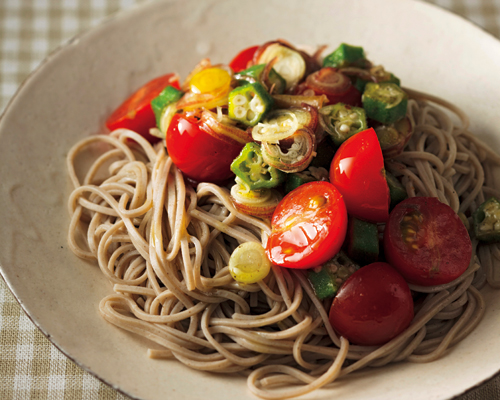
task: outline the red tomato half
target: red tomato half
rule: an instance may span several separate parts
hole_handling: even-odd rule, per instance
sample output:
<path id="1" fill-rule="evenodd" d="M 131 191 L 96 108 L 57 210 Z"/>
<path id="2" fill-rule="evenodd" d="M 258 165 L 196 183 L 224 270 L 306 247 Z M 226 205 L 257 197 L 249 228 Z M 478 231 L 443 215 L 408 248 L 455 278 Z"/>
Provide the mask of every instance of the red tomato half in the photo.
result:
<path id="1" fill-rule="evenodd" d="M 382 345 L 395 337 L 408 327 L 414 316 L 412 296 L 408 285 L 401 275 L 387 263 L 377 262 L 363 267 L 350 276 L 341 287 L 335 297 L 330 310 L 329 317 L 330 322 L 335 331 L 353 343 L 360 345 Z"/>
<path id="2" fill-rule="evenodd" d="M 153 99 L 158 96 L 163 89 L 169 85 L 174 87 L 180 89 L 177 75 L 171 73 L 157 78 L 150 81 L 134 93 L 113 112 L 106 121 L 106 125 L 111 131 L 116 129 L 123 128 L 132 130 L 140 134 L 151 142 L 160 140 L 149 134 L 149 129 L 156 126 L 155 116 L 150 104 Z"/>
<path id="3" fill-rule="evenodd" d="M 389 205 L 390 199 L 389 189 L 385 178 L 384 161 L 381 148 L 375 131 L 371 128 L 356 134 L 344 142 L 336 152 L 330 167 L 330 182 L 335 185 L 343 196 L 349 215 L 372 222 L 385 222 L 388 218 Z"/>
<path id="4" fill-rule="evenodd" d="M 243 50 L 235 56 L 229 65 L 234 72 L 237 73 L 246 69 L 249 67 L 249 63 L 253 60 L 254 55 L 259 46 L 253 46 Z"/>
<path id="5" fill-rule="evenodd" d="M 346 234 L 347 224 L 347 215 L 345 205 L 341 195 L 335 187 L 328 182 L 318 181 L 302 185 L 285 196 L 278 205 L 272 217 L 272 232 L 267 243 L 266 252 L 272 263 L 283 267 L 305 269 L 319 266 L 331 258 L 340 250 Z"/>
<path id="6" fill-rule="evenodd" d="M 182 113 L 184 114 L 175 114 L 172 119 L 166 134 L 166 144 L 168 152 L 174 163 L 187 177 L 198 182 L 210 182 L 220 184 L 224 183 L 234 175 L 230 169 L 230 165 L 234 159 L 238 156 L 243 147 L 243 145 L 227 137 L 215 134 L 212 129 L 201 123 L 199 119 L 192 114 Z"/>
<path id="7" fill-rule="evenodd" d="M 438 199 L 429 197 L 413 197 L 405 200 L 398 204 L 391 213 L 384 232 L 384 250 L 387 261 L 402 274 L 408 282 L 419 285 L 428 286 L 448 283 L 457 278 L 468 268 L 472 255 L 472 245 L 466 228 L 458 216 L 448 205 L 441 203 Z"/>

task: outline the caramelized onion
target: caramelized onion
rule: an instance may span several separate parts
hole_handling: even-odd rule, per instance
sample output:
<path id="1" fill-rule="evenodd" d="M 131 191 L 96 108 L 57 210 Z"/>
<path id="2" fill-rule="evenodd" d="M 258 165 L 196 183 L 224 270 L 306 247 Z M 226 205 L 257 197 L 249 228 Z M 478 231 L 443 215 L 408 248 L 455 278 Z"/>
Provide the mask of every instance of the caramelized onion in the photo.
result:
<path id="1" fill-rule="evenodd" d="M 331 67 L 325 67 L 307 77 L 305 82 L 307 87 L 315 91 L 329 95 L 337 95 L 345 93 L 351 88 L 352 84 L 350 80 L 347 76 L 336 69 Z"/>

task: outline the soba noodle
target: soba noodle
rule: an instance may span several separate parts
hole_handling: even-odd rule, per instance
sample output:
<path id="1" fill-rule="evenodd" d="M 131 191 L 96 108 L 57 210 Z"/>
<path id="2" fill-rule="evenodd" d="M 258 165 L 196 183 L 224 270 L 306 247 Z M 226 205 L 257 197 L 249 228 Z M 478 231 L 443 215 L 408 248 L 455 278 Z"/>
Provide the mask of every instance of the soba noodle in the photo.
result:
<path id="1" fill-rule="evenodd" d="M 414 321 L 404 332 L 382 347 L 351 346 L 346 339 L 338 337 L 329 324 L 327 312 L 331 301 L 319 302 L 302 271 L 274 267 L 266 279 L 256 284 L 240 285 L 231 277 L 227 265 L 231 253 L 240 243 L 248 241 L 265 242 L 270 232 L 269 222 L 243 214 L 234 207 L 227 188 L 203 182 L 195 189 L 185 184 L 181 173 L 172 162 L 162 145 L 152 146 L 135 132 L 118 130 L 109 134 L 89 137 L 75 145 L 68 154 L 68 169 L 75 188 L 69 199 L 70 218 L 69 241 L 72 251 L 79 257 L 97 261 L 102 272 L 113 285 L 114 293 L 101 300 L 100 311 L 105 320 L 123 329 L 140 335 L 160 345 L 147 351 L 151 358 L 174 358 L 194 369 L 223 373 L 242 373 L 247 374 L 249 389 L 266 400 L 299 396 L 330 383 L 336 379 L 365 367 L 377 367 L 398 361 L 427 362 L 441 357 L 447 349 L 466 337 L 481 320 L 485 305 L 479 289 L 486 284 L 500 288 L 500 281 L 495 280 L 494 266 L 500 259 L 499 245 L 480 245 L 474 238 L 472 260 L 466 272 L 452 283 L 431 287 L 410 286 L 413 291 L 422 293 L 423 301 L 416 305 Z M 494 187 L 492 167 L 500 164 L 500 157 L 469 132 L 467 117 L 455 107 L 439 99 L 410 90 L 408 114 L 416 130 L 404 152 L 386 163 L 386 168 L 400 179 L 410 196 L 433 196 L 452 207 L 469 228 L 471 212 L 492 195 L 500 197 L 500 192 Z M 75 165 L 79 155 L 84 157 L 97 149 L 101 151 L 80 182 Z"/>

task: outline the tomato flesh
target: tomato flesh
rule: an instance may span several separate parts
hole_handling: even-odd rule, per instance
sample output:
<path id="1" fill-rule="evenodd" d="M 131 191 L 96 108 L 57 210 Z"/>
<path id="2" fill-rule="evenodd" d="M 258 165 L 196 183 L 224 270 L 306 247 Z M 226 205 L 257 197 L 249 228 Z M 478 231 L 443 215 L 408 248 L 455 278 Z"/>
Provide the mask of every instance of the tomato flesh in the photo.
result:
<path id="1" fill-rule="evenodd" d="M 156 126 L 155 116 L 150 104 L 153 99 L 158 96 L 163 89 L 168 86 L 173 86 L 180 90 L 177 74 L 170 73 L 151 80 L 134 93 L 117 108 L 109 117 L 106 122 L 108 129 L 112 131 L 116 129 L 123 128 L 129 129 L 138 133 L 153 143 L 160 139 L 149 134 L 149 129 Z"/>
<path id="2" fill-rule="evenodd" d="M 234 72 L 237 73 L 242 71 L 248 68 L 250 63 L 253 59 L 255 53 L 260 46 L 252 46 L 243 50 L 235 56 L 229 65 Z"/>
<path id="3" fill-rule="evenodd" d="M 319 266 L 330 259 L 340 250 L 346 234 L 347 224 L 347 215 L 345 205 L 342 196 L 334 186 L 327 182 L 319 181 L 303 184 L 291 192 L 279 203 L 272 217 L 272 232 L 267 242 L 266 253 L 273 264 L 289 268 L 305 269 Z"/>
<path id="4" fill-rule="evenodd" d="M 166 134 L 166 144 L 168 152 L 174 163 L 183 173 L 187 177 L 197 182 L 208 182 L 222 184 L 234 175 L 230 169 L 230 165 L 234 159 L 238 156 L 244 145 L 222 135 L 217 135 L 208 127 L 200 123 L 199 118 L 187 113 L 182 114 L 175 114 L 172 119 Z"/>
<path id="5" fill-rule="evenodd" d="M 468 268 L 472 255 L 472 245 L 466 228 L 456 213 L 447 205 L 435 198 L 427 197 L 413 197 L 405 200 L 398 204 L 391 213 L 384 232 L 384 250 L 387 261 L 402 274 L 409 283 L 425 286 L 445 284 L 457 278 Z"/>
<path id="6" fill-rule="evenodd" d="M 388 219 L 389 213 L 390 193 L 385 177 L 384 161 L 381 148 L 376 134 L 372 127 L 353 136 L 341 145 L 335 154 L 330 167 L 330 182 L 335 185 L 343 196 L 349 215 L 372 222 L 384 222 Z"/>
<path id="7" fill-rule="evenodd" d="M 413 302 L 410 290 L 404 278 L 393 268 L 388 263 L 376 262 L 361 268 L 348 278 L 339 290 L 330 308 L 329 319 L 332 326 L 336 332 L 353 343 L 359 345 L 381 345 L 388 342 L 406 329 L 414 318 Z"/>

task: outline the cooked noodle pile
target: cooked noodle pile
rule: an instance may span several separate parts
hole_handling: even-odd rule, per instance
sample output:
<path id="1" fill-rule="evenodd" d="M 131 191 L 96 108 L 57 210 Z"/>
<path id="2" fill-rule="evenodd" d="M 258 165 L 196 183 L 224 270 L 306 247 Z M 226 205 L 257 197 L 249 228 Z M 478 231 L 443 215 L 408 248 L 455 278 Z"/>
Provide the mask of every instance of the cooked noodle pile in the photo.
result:
<path id="1" fill-rule="evenodd" d="M 481 320 L 485 305 L 479 290 L 486 283 L 499 288 L 500 282 L 495 281 L 493 265 L 500 260 L 500 251 L 497 245 L 480 245 L 473 239 L 473 256 L 470 266 L 460 278 L 448 284 L 432 287 L 409 286 L 413 291 L 422 293 L 415 309 L 415 318 L 406 331 L 382 347 L 356 346 L 337 336 L 328 322 L 329 301 L 319 302 L 302 271 L 275 267 L 265 280 L 256 284 L 240 285 L 232 279 L 227 266 L 231 251 L 244 241 L 265 242 L 270 230 L 269 223 L 238 212 L 233 205 L 227 189 L 203 182 L 195 189 L 187 185 L 161 144 L 154 147 L 132 131 L 118 130 L 111 134 L 89 137 L 72 148 L 68 155 L 68 168 L 75 188 L 69 200 L 71 219 L 69 242 L 72 250 L 79 257 L 97 261 L 102 272 L 113 285 L 114 293 L 100 301 L 100 312 L 107 321 L 119 327 L 143 336 L 159 345 L 147 352 L 151 358 L 174 358 L 194 369 L 225 373 L 245 372 L 251 392 L 263 398 L 272 399 L 298 396 L 330 383 L 337 378 L 367 366 L 375 367 L 398 361 L 427 362 L 441 357 L 446 349 L 466 337 Z M 408 114 L 415 127 L 414 135 L 403 154 L 387 162 L 386 167 L 401 180 L 410 196 L 433 196 L 452 207 L 468 227 L 471 212 L 492 195 L 500 197 L 492 182 L 492 167 L 500 164 L 500 157 L 467 131 L 468 121 L 461 111 L 441 100 L 410 91 Z M 95 146 L 105 150 L 94 162 L 81 183 L 75 171 L 76 157 L 84 157 Z"/>

